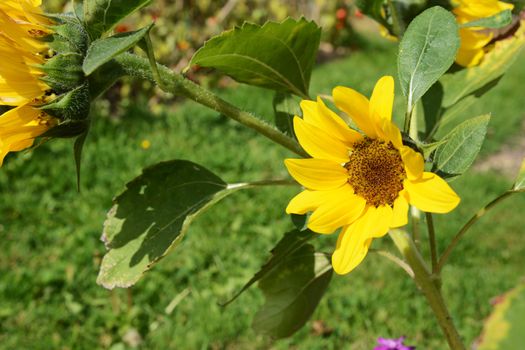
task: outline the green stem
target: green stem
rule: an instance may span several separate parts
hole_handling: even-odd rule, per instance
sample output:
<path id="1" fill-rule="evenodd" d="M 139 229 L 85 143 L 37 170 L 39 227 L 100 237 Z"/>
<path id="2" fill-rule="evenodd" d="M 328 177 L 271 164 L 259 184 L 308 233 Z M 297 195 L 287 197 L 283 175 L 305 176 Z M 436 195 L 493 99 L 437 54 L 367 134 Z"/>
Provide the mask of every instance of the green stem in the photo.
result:
<path id="1" fill-rule="evenodd" d="M 464 346 L 446 306 L 440 291 L 433 280 L 432 275 L 413 242 L 405 232 L 397 230 L 391 230 L 390 235 L 398 249 L 403 255 L 413 271 L 416 284 L 420 287 L 435 315 L 439 325 L 445 335 L 451 350 L 465 350 Z"/>
<path id="2" fill-rule="evenodd" d="M 228 184 L 227 189 L 232 190 L 242 189 L 246 189 L 258 187 L 273 186 L 285 186 L 300 185 L 296 181 L 292 180 L 284 179 L 280 179 L 276 180 L 264 180 L 251 182 L 247 182 Z"/>
<path id="3" fill-rule="evenodd" d="M 410 208 L 410 212 L 412 219 L 412 238 L 414 241 L 417 247 L 420 247 L 421 240 L 420 239 L 420 222 L 421 220 L 420 215 L 420 211 L 416 207 L 412 207 Z"/>
<path id="4" fill-rule="evenodd" d="M 369 252 L 377 254 L 389 260 L 397 265 L 401 268 L 412 278 L 414 278 L 414 272 L 413 272 L 411 267 L 404 261 L 398 257 L 391 253 L 387 251 L 374 249 L 369 249 Z"/>
<path id="5" fill-rule="evenodd" d="M 435 235 L 435 231 L 432 214 L 427 212 L 425 213 L 426 217 L 427 227 L 428 227 L 429 241 L 431 257 L 432 269 L 432 273 L 435 274 L 439 273 L 437 266 L 438 266 L 437 247 Z"/>
<path id="6" fill-rule="evenodd" d="M 460 229 L 446 249 L 443 254 L 439 260 L 437 267 L 437 271 L 439 274 L 454 248 L 458 244 L 460 240 L 473 225 L 491 209 L 499 203 L 513 194 L 518 192 L 513 190 L 509 190 L 500 195 L 493 200 L 482 208 L 475 214 L 471 217 L 469 221 Z"/>
<path id="7" fill-rule="evenodd" d="M 166 92 L 184 96 L 196 102 L 220 113 L 258 132 L 302 157 L 309 157 L 295 140 L 291 138 L 272 126 L 248 112 L 243 111 L 209 91 L 196 84 L 183 76 L 172 71 L 167 67 L 157 64 L 160 82 L 159 87 Z M 130 76 L 137 77 L 155 82 L 155 78 L 148 60 L 131 54 L 123 54 L 114 59 L 120 64 L 122 69 Z"/>

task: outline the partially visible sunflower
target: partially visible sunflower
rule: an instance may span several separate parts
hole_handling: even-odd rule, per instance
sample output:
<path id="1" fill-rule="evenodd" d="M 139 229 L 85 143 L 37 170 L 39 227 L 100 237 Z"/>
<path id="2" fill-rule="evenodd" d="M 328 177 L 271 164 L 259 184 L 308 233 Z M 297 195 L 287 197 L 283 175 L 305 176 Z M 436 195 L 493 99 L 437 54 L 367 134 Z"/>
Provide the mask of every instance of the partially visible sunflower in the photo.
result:
<path id="1" fill-rule="evenodd" d="M 336 106 L 350 116 L 362 133 L 352 129 L 319 98 L 315 101 L 302 100 L 301 105 L 303 117 L 294 117 L 294 129 L 300 144 L 312 157 L 308 159 L 286 159 L 285 164 L 290 174 L 306 189 L 291 200 L 286 209 L 287 213 L 303 214 L 313 212 L 308 221 L 308 227 L 313 231 L 324 234 L 332 233 L 342 227 L 332 259 L 334 270 L 340 274 L 349 273 L 363 260 L 373 239 L 381 237 L 391 228 L 399 227 L 407 224 L 408 209 L 410 204 L 426 212 L 441 213 L 449 212 L 457 206 L 460 199 L 444 180 L 434 173 L 424 171 L 424 160 L 421 154 L 403 144 L 400 130 L 391 121 L 394 93 L 394 79 L 387 75 L 377 82 L 370 100 L 353 89 L 338 86 L 332 91 Z"/>
<path id="2" fill-rule="evenodd" d="M 35 137 L 38 137 L 57 124 L 57 120 L 36 107 L 49 101 L 51 89 L 40 79 L 44 74 L 39 68 L 50 56 L 50 50 L 43 38 L 51 33 L 49 27 L 50 22 L 43 16 L 40 8 L 41 0 L 1 0 L 0 5 L 0 59 L 2 63 L 0 67 L 0 105 L 10 106 L 9 110 L 0 115 L 0 164 L 1 166 L 7 153 L 22 150 L 32 146 Z"/>
<path id="3" fill-rule="evenodd" d="M 466 28 L 460 28 L 459 32 L 461 40 L 461 45 L 456 58 L 456 63 L 465 67 L 470 67 L 478 65 L 483 58 L 487 49 L 486 46 L 491 42 L 494 37 L 493 33 L 489 30 L 485 28 L 475 27 L 468 27 Z M 453 10 L 459 25 L 495 15 L 505 10 L 512 10 L 515 5 L 496 0 L 456 0 L 456 6 Z"/>

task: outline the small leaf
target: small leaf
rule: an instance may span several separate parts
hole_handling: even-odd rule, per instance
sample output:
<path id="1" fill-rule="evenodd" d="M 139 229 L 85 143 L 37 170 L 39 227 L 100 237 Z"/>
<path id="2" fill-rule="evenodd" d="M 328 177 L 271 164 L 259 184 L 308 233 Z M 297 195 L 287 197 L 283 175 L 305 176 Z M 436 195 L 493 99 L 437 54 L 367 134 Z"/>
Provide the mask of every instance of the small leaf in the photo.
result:
<path id="1" fill-rule="evenodd" d="M 103 34 L 109 31 L 124 18 L 132 13 L 149 4 L 152 0 L 84 0 L 83 14 L 86 27 L 90 35 L 93 40 L 98 39 Z"/>
<path id="2" fill-rule="evenodd" d="M 136 31 L 130 32 L 122 33 L 106 38 L 95 40 L 90 46 L 88 50 L 82 66 L 84 73 L 88 76 L 101 66 L 120 54 L 128 50 L 139 43 L 152 27 L 153 23 L 148 26 Z"/>
<path id="3" fill-rule="evenodd" d="M 442 175 L 450 177 L 460 175 L 466 171 L 474 161 L 480 150 L 486 134 L 488 125 L 490 119 L 490 115 L 483 115 L 464 122 L 452 130 L 450 134 L 446 137 L 447 142 L 437 148 L 434 163 L 437 169 Z"/>
<path id="4" fill-rule="evenodd" d="M 273 106 L 275 117 L 275 123 L 278 129 L 284 133 L 289 136 L 295 137 L 293 126 L 293 120 L 294 116 L 298 116 L 301 114 L 300 105 L 300 99 L 290 94 L 280 93 L 282 92 L 277 92 L 274 97 L 273 102 Z"/>
<path id="5" fill-rule="evenodd" d="M 484 327 L 477 349 L 478 350 L 501 350 L 522 349 L 524 340 L 523 335 L 523 331 L 525 328 L 525 283 L 521 283 L 520 285 L 496 299 L 496 303 L 493 311 L 486 321 Z"/>
<path id="6" fill-rule="evenodd" d="M 76 168 L 77 180 L 77 191 L 80 192 L 81 170 L 81 165 L 82 153 L 85 142 L 86 139 L 89 132 L 89 123 L 86 130 L 86 131 L 77 137 L 74 144 L 74 156 Z"/>
<path id="7" fill-rule="evenodd" d="M 195 217 L 209 207 L 233 191 L 227 189 L 227 185 L 218 177 L 203 167 L 188 161 L 174 160 L 157 164 L 144 170 L 142 175 L 127 184 L 127 189 L 114 200 L 115 204 L 108 213 L 102 237 L 108 250 L 102 261 L 97 283 L 109 289 L 116 287 L 130 287 L 138 281 L 142 275 L 179 243 Z"/>
<path id="8" fill-rule="evenodd" d="M 435 6 L 425 11 L 414 19 L 408 27 L 399 46 L 398 65 L 399 77 L 403 93 L 408 99 L 410 109 L 426 92 L 448 69 L 453 64 L 460 42 L 456 20 L 452 14 L 441 7 Z"/>
<path id="9" fill-rule="evenodd" d="M 489 89 L 482 90 L 483 87 L 490 86 L 491 82 L 495 81 L 501 77 L 511 66 L 519 56 L 520 52 L 525 46 L 525 26 L 521 26 L 513 37 L 503 40 L 497 41 L 492 49 L 484 57 L 479 66 L 461 70 L 457 72 L 449 74 L 445 74 L 441 79 L 444 87 L 445 94 L 443 104 L 444 107 L 450 107 L 466 96 L 474 93 L 479 97 Z"/>
<path id="10" fill-rule="evenodd" d="M 303 231 L 299 230 L 294 230 L 285 234 L 285 235 L 271 251 L 272 256 L 268 262 L 242 287 L 240 291 L 235 294 L 232 298 L 223 304 L 224 307 L 235 300 L 252 285 L 266 275 L 276 267 L 284 262 L 286 258 L 307 243 L 314 235 L 311 231 L 307 230 Z"/>
<path id="11" fill-rule="evenodd" d="M 329 257 L 324 254 L 316 253 L 312 245 L 304 244 L 293 252 L 283 257 L 282 262 L 276 266 L 260 280 L 259 285 L 266 299 L 265 303 L 254 317 L 253 328 L 258 332 L 266 334 L 278 339 L 290 336 L 302 327 L 310 318 L 329 285 L 332 275 L 332 269 Z"/>
<path id="12" fill-rule="evenodd" d="M 521 165 L 518 175 L 515 182 L 513 186 L 513 190 L 516 191 L 525 191 L 525 158 L 524 158 Z"/>
<path id="13" fill-rule="evenodd" d="M 307 99 L 311 72 L 314 64 L 320 40 L 321 29 L 312 21 L 310 22 L 304 19 L 294 20 L 289 18 L 280 23 L 268 22 L 262 26 L 249 23 L 244 23 L 242 27 L 237 27 L 211 39 L 201 48 L 196 52 L 191 61 L 192 65 L 216 68 L 240 82 L 248 84 L 292 93 Z"/>
<path id="14" fill-rule="evenodd" d="M 483 18 L 462 24 L 461 23 L 461 27 L 465 28 L 474 27 L 491 28 L 495 29 L 504 27 L 508 25 L 512 22 L 512 11 L 508 9 L 489 17 Z"/>

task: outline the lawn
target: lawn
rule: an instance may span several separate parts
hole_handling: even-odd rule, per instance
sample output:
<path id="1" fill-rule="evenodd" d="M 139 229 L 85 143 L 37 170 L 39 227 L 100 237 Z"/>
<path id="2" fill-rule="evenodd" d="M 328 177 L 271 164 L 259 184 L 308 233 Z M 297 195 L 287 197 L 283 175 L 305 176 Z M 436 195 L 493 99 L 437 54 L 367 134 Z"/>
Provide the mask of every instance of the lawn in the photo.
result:
<path id="1" fill-rule="evenodd" d="M 146 100 L 122 104 L 117 115 L 109 116 L 103 102 L 94 107 L 94 126 L 86 144 L 82 166 L 82 191 L 77 193 L 71 141 L 57 140 L 29 152 L 8 157 L 0 172 L 0 250 L 0 349 L 126 349 L 136 345 L 141 349 L 285 349 L 292 347 L 303 349 L 372 349 L 376 337 L 397 337 L 403 335 L 420 350 L 445 348 L 437 323 L 411 280 L 398 268 L 372 253 L 351 275 L 334 277 L 327 293 L 313 317 L 326 330 L 322 336 L 312 332 L 312 321 L 290 339 L 275 342 L 250 330 L 251 319 L 264 300 L 257 288 L 252 288 L 226 309 L 218 305 L 235 293 L 258 269 L 282 234 L 293 227 L 284 210 L 288 201 L 299 189 L 295 187 L 248 190 L 228 197 L 196 220 L 181 245 L 131 289 L 107 291 L 95 283 L 104 247 L 99 239 L 106 211 L 111 207 L 112 197 L 122 191 L 125 183 L 140 174 L 142 168 L 163 160 L 189 159 L 206 167 L 230 182 L 287 177 L 282 160 L 293 155 L 255 133 L 192 103 L 182 103 L 148 112 Z M 444 291 L 461 334 L 470 345 L 479 334 L 484 320 L 491 310 L 490 300 L 514 286 L 524 276 L 525 256 L 523 221 L 515 209 L 525 207 L 525 196 L 515 196 L 493 211 L 477 224 L 457 248 L 444 272 Z M 525 78 L 525 66 L 515 64 L 510 73 L 468 113 L 467 117 L 493 111 L 488 138 L 481 155 L 486 157 L 516 140 L 522 130 L 525 107 L 519 91 Z M 333 86 L 340 84 L 350 86 L 369 94 L 376 80 L 382 75 L 395 73 L 396 52 L 392 46 L 367 49 L 319 67 L 313 72 L 312 94 L 329 94 Z M 442 250 L 456 231 L 477 208 L 508 188 L 513 180 L 496 173 L 471 172 L 451 184 L 462 197 L 462 204 L 445 220 L 436 215 L 439 245 Z M 265 118 L 272 119 L 272 93 L 240 85 L 219 92 L 224 98 Z M 314 243 L 329 253 L 335 244 L 335 235 L 318 237 Z M 394 250 L 392 242 L 387 238 L 374 242 L 374 248 Z M 398 96 L 395 110 L 401 116 L 402 98 Z M 144 139 L 152 144 L 147 150 L 140 146 Z"/>

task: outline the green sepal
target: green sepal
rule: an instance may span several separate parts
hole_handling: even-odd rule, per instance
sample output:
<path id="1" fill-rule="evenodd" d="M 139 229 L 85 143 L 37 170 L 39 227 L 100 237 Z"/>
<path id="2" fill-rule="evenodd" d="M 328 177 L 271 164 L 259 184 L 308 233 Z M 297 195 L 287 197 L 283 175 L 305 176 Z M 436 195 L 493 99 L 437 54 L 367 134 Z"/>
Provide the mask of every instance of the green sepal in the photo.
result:
<path id="1" fill-rule="evenodd" d="M 51 87 L 56 93 L 61 94 L 76 88 L 86 80 L 82 69 L 83 55 L 76 53 L 61 53 L 49 59 L 45 64 L 40 66 L 40 69 L 47 75 L 41 78 L 41 80 Z"/>
<path id="2" fill-rule="evenodd" d="M 39 108 L 48 114 L 58 119 L 63 123 L 83 121 L 87 119 L 89 115 L 90 105 L 90 93 L 88 83 L 86 82 L 80 86 L 60 96 L 51 102 Z M 78 136 L 78 133 L 74 134 Z"/>
<path id="3" fill-rule="evenodd" d="M 89 39 L 87 32 L 76 17 L 71 15 L 51 15 L 46 16 L 57 24 L 49 27 L 54 32 L 46 38 L 44 40 L 48 41 L 50 48 L 59 53 L 67 53 L 72 52 L 84 54 L 86 53 L 88 47 Z"/>

